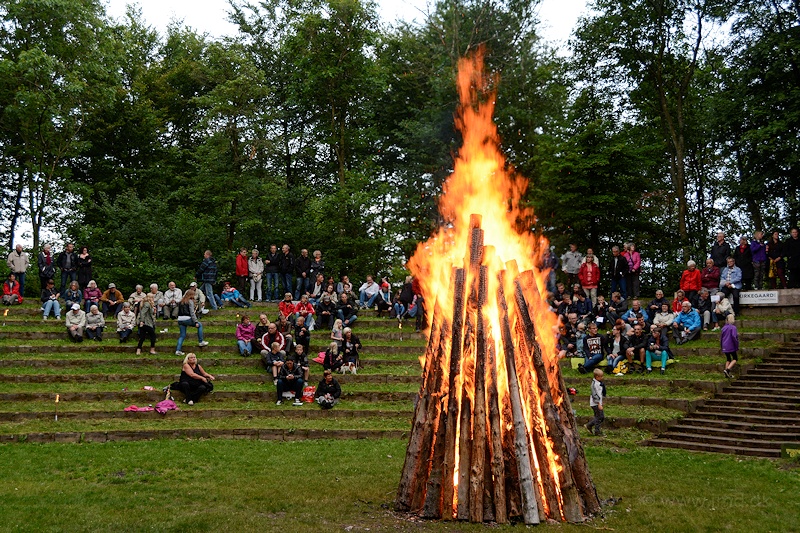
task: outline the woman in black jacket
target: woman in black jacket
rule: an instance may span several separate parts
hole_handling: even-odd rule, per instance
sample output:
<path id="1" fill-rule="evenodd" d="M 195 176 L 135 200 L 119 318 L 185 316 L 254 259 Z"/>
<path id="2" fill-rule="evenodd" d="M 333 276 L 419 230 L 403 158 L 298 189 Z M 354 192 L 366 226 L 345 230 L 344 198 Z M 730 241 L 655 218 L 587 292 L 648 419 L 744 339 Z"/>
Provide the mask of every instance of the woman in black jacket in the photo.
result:
<path id="1" fill-rule="evenodd" d="M 783 259 L 783 244 L 780 239 L 780 232 L 774 231 L 766 246 L 766 251 L 769 261 L 767 267 L 767 274 L 769 281 L 769 288 L 773 290 L 777 288 L 777 280 L 781 279 L 781 288 L 787 288 L 788 286 L 785 274 L 785 263 Z"/>
<path id="2" fill-rule="evenodd" d="M 322 409 L 331 409 L 338 401 L 341 395 L 341 388 L 339 384 L 333 376 L 331 370 L 325 370 L 323 373 L 323 378 L 320 382 L 315 392 L 315 399 Z"/>
<path id="3" fill-rule="evenodd" d="M 736 265 L 742 270 L 742 290 L 748 291 L 752 289 L 752 285 L 755 274 L 752 259 L 752 252 L 746 237 L 740 237 L 739 244 L 734 250 L 733 255 Z"/>

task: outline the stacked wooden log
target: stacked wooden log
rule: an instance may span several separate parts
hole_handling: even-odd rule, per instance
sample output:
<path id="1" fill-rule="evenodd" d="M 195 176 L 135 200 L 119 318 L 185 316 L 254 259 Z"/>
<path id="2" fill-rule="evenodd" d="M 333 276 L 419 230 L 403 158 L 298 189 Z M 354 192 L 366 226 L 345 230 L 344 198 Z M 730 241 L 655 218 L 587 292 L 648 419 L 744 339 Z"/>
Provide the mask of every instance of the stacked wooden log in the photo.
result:
<path id="1" fill-rule="evenodd" d="M 601 509 L 578 435 L 577 426 L 557 364 L 543 356 L 531 311 L 531 303 L 540 298 L 532 271 L 518 273 L 514 262 L 507 263 L 504 269 L 492 268 L 498 261 L 491 247 L 485 246 L 480 217 L 473 215 L 465 268 L 453 268 L 447 298 L 436 299 L 426 352 L 421 386 L 395 506 L 398 511 L 413 513 L 425 518 L 536 524 L 546 520 L 580 522 Z M 489 295 L 490 285 L 497 288 Z"/>

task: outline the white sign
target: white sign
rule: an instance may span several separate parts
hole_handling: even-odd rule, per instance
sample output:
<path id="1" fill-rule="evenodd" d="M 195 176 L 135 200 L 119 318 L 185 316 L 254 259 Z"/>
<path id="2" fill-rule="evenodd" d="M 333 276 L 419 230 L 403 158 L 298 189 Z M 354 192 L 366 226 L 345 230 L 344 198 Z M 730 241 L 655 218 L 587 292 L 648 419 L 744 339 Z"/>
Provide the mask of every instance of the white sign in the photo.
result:
<path id="1" fill-rule="evenodd" d="M 755 305 L 778 304 L 779 300 L 778 291 L 751 291 L 747 292 L 741 292 L 739 301 L 741 305 Z"/>

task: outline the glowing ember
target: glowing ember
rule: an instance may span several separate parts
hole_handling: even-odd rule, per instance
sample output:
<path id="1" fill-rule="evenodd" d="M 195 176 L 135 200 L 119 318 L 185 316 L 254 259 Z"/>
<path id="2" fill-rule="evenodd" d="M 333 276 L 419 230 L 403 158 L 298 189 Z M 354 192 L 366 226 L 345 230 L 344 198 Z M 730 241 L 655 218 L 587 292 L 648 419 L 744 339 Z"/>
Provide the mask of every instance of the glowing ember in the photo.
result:
<path id="1" fill-rule="evenodd" d="M 428 348 L 420 361 L 423 367 L 422 384 L 396 507 L 428 518 L 538 522 L 547 519 L 578 521 L 600 509 L 577 435 L 577 430 L 555 357 L 557 319 L 543 299 L 547 271 L 537 270 L 537 258 L 549 243 L 532 232 L 533 210 L 518 205 L 529 183 L 511 171 L 499 149 L 500 139 L 492 119 L 494 92 L 486 92 L 489 82 L 482 69 L 482 55 L 460 61 L 458 83 L 461 105 L 456 122 L 464 141 L 438 206 L 447 224 L 418 248 L 408 266 L 420 280 L 424 298 L 430 307 Z"/>

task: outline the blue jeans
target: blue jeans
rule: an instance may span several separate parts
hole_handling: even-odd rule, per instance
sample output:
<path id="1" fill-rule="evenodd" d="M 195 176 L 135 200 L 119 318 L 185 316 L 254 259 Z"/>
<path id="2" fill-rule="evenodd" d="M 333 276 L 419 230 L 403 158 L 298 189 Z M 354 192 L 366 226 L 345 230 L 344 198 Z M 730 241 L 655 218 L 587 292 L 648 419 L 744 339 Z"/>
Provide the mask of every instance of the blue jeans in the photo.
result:
<path id="1" fill-rule="evenodd" d="M 303 278 L 302 276 L 298 276 L 297 280 L 296 289 L 294 297 L 295 300 L 300 300 L 301 295 L 309 291 L 311 287 L 311 281 L 309 277 Z"/>
<path id="2" fill-rule="evenodd" d="M 176 351 L 181 351 L 184 341 L 187 335 L 187 327 L 195 327 L 195 325 L 190 319 L 185 321 L 178 321 L 180 331 L 180 335 L 177 344 Z M 201 323 L 199 323 L 197 335 L 198 335 L 198 342 L 203 342 L 203 328 Z"/>
<path id="3" fill-rule="evenodd" d="M 283 273 L 285 274 L 280 274 L 281 278 L 280 277 L 282 284 L 281 289 L 282 293 L 278 297 L 279 300 L 283 299 L 283 295 L 288 292 L 288 293 L 292 293 L 292 275 L 289 273 Z"/>
<path id="4" fill-rule="evenodd" d="M 14 273 L 16 278 L 19 283 L 20 287 L 20 293 L 24 298 L 25 293 L 24 288 L 25 290 L 25 284 L 26 274 L 25 272 L 21 272 L 19 273 Z"/>
<path id="5" fill-rule="evenodd" d="M 616 280 L 612 278 L 611 283 L 611 293 L 618 291 L 621 293 L 623 299 L 626 299 L 627 294 L 626 293 L 626 282 L 624 278 L 620 279 L 621 280 Z"/>
<path id="6" fill-rule="evenodd" d="M 357 319 L 358 318 L 356 314 L 353 314 L 349 319 L 349 323 L 344 326 L 348 327 L 352 325 Z M 344 324 L 345 320 L 343 312 L 339 309 L 337 312 L 337 317 L 342 320 L 343 324 Z"/>
<path id="7" fill-rule="evenodd" d="M 56 319 L 60 319 L 61 310 L 60 303 L 56 300 L 48 300 L 42 305 L 43 311 L 43 318 L 47 318 L 52 311 Z"/>
<path id="8" fill-rule="evenodd" d="M 265 298 L 269 300 L 278 300 L 283 299 L 279 295 L 279 273 L 266 273 L 265 276 L 266 285 L 265 292 Z"/>
<path id="9" fill-rule="evenodd" d="M 62 269 L 61 276 L 61 282 L 60 293 L 65 293 L 66 287 L 70 284 L 67 282 L 76 281 L 77 279 L 77 271 L 65 272 Z"/>
<path id="10" fill-rule="evenodd" d="M 237 344 L 239 349 L 239 353 L 244 356 L 244 352 L 246 349 L 249 353 L 253 353 L 252 341 L 250 341 L 246 342 L 241 340 L 237 340 Z"/>
<path id="11" fill-rule="evenodd" d="M 92 305 L 97 305 L 99 310 L 103 311 L 100 309 L 102 305 L 100 301 L 94 302 L 90 300 L 86 300 L 84 303 L 84 309 L 86 313 L 89 313 Z"/>
<path id="12" fill-rule="evenodd" d="M 241 308 L 248 308 L 252 306 L 242 295 L 237 299 L 220 299 L 220 305 L 224 303 L 230 303 Z"/>
<path id="13" fill-rule="evenodd" d="M 402 317 L 406 310 L 404 305 L 400 303 L 395 303 L 394 306 L 394 310 L 397 317 Z"/>
<path id="14" fill-rule="evenodd" d="M 585 357 L 584 368 L 585 370 L 590 371 L 594 369 L 604 358 L 603 354 L 602 352 L 589 357 Z"/>
<path id="15" fill-rule="evenodd" d="M 213 292 L 213 287 L 212 283 L 207 282 L 203 282 L 201 286 L 201 290 L 206 295 L 206 299 L 214 310 L 218 310 L 218 305 Z"/>
<path id="16" fill-rule="evenodd" d="M 360 294 L 359 302 L 362 307 L 365 305 L 369 308 L 373 307 L 377 298 L 379 297 L 379 293 L 377 293 L 367 299 L 367 295 L 366 291 L 361 291 Z M 364 303 L 366 299 L 366 304 Z"/>

